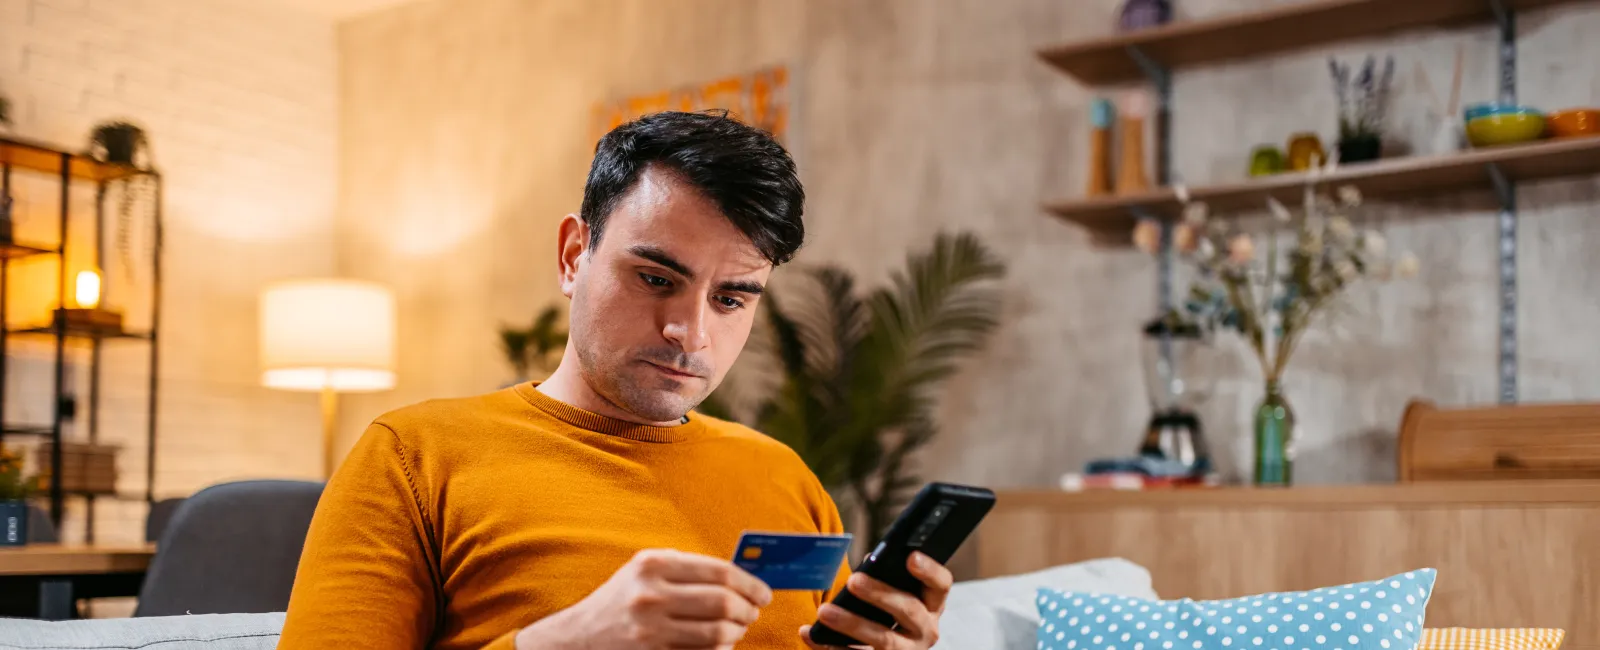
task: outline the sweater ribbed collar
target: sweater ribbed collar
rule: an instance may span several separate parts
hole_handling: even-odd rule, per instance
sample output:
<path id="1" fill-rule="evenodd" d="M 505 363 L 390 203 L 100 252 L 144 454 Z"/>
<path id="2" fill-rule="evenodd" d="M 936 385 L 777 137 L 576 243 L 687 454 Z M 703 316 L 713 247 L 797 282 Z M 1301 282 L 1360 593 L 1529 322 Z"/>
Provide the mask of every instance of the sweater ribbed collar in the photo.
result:
<path id="1" fill-rule="evenodd" d="M 561 421 L 583 430 L 644 442 L 659 443 L 677 443 L 700 437 L 705 430 L 705 423 L 698 414 L 691 412 L 686 423 L 669 427 L 643 425 L 598 414 L 567 404 L 537 390 L 538 381 L 515 385 L 515 390 L 535 408 Z"/>

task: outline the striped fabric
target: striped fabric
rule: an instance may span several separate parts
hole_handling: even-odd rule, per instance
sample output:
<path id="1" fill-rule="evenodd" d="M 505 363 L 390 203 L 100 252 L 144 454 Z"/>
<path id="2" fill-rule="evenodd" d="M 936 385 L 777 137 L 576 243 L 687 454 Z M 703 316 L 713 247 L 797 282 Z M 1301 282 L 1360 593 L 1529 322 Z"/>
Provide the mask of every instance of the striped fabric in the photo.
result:
<path id="1" fill-rule="evenodd" d="M 1493 629 L 1453 628 L 1426 628 L 1416 650 L 1559 650 L 1564 638 L 1564 630 L 1547 628 L 1515 628 Z"/>

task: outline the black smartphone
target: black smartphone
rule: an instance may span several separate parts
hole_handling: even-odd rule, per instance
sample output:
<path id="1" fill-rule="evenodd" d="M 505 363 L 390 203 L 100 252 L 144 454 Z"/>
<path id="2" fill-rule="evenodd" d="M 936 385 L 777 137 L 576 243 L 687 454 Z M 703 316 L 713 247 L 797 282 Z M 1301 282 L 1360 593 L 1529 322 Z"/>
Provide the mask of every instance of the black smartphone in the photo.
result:
<path id="1" fill-rule="evenodd" d="M 924 486 L 891 525 L 882 541 L 855 567 L 855 572 L 864 573 L 902 591 L 921 597 L 923 589 L 921 581 L 910 573 L 907 564 L 911 553 L 920 551 L 941 564 L 946 563 L 992 508 L 996 499 L 993 491 L 984 488 L 934 482 Z M 897 623 L 889 613 L 856 597 L 845 588 L 832 599 L 833 604 L 893 630 Z M 862 645 L 859 641 L 825 626 L 820 621 L 812 625 L 810 636 L 813 643 L 826 646 L 847 646 Z"/>

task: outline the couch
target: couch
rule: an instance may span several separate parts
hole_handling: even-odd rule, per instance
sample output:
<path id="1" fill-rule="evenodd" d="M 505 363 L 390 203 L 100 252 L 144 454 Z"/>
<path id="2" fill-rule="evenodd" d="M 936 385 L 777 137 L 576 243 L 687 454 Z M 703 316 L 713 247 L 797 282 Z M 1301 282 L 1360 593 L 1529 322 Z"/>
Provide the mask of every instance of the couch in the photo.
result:
<path id="1" fill-rule="evenodd" d="M 1035 648 L 1035 629 L 1040 621 L 1035 609 L 1035 590 L 1040 586 L 1154 599 L 1150 575 L 1144 568 L 1121 559 L 1104 559 L 1057 567 L 1033 573 L 959 583 L 952 589 L 941 625 L 941 640 L 937 650 L 1017 650 Z M 270 650 L 275 647 L 284 619 L 284 613 L 220 614 L 50 622 L 0 619 L 0 650 L 103 650 L 137 648 L 168 650 Z"/>

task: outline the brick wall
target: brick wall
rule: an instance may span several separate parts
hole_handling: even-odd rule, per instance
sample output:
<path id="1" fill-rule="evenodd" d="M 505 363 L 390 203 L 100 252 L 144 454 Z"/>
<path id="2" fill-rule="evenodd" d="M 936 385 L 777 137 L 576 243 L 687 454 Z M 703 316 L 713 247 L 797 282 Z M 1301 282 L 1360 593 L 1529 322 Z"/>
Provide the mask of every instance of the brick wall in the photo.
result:
<path id="1" fill-rule="evenodd" d="M 320 473 L 318 407 L 313 396 L 267 391 L 257 382 L 255 300 L 264 282 L 289 277 L 335 272 L 332 215 L 336 182 L 336 56 L 332 21 L 259 3 L 223 0 L 0 0 L 0 92 L 14 100 L 14 134 L 77 148 L 97 121 L 120 117 L 140 122 L 151 135 L 155 160 L 166 176 L 166 243 L 156 496 L 186 494 L 217 481 L 253 477 L 315 477 Z M 143 495 L 145 375 L 148 347 L 128 342 L 106 345 L 100 439 L 122 443 L 120 488 L 134 498 Z M 6 388 L 8 421 L 47 422 L 53 347 L 13 343 L 9 351 L 14 361 Z M 13 325 L 44 317 L 54 298 L 55 263 L 41 260 L 15 264 L 11 280 Z M 53 239 L 56 204 L 53 179 L 16 177 L 23 232 Z M 138 499 L 97 505 L 97 539 L 132 542 L 141 536 L 144 505 Z M 108 267 L 108 300 L 117 291 L 132 320 L 148 318 L 149 304 L 132 297 L 148 286 L 148 275 L 125 276 Z M 64 533 L 69 540 L 83 535 L 83 507 L 74 503 Z M 77 214 L 92 215 L 93 189 L 75 191 L 71 206 Z M 74 232 L 74 247 L 90 252 L 94 228 L 86 219 Z M 69 270 L 89 260 L 86 254 L 69 260 Z M 87 373 L 79 369 L 72 374 L 80 386 Z M 134 237 L 136 250 L 149 239 Z M 71 355 L 80 364 L 87 351 Z"/>

